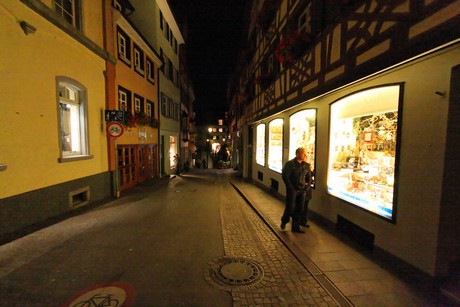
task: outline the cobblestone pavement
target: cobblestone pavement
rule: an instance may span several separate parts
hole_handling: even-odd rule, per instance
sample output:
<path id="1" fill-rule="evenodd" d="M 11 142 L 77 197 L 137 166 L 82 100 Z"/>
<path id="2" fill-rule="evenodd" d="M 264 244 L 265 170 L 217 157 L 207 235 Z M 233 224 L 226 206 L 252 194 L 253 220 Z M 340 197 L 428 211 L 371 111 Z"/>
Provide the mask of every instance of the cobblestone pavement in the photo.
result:
<path id="1" fill-rule="evenodd" d="M 226 183 L 221 182 L 221 191 L 220 195 L 222 227 L 225 256 L 230 257 L 242 257 L 256 261 L 263 267 L 264 276 L 260 282 L 251 286 L 238 286 L 231 288 L 231 292 L 235 306 L 339 306 L 330 295 L 295 257 L 260 218 L 244 201 L 241 196 Z M 222 174 L 219 181 L 228 180 Z"/>

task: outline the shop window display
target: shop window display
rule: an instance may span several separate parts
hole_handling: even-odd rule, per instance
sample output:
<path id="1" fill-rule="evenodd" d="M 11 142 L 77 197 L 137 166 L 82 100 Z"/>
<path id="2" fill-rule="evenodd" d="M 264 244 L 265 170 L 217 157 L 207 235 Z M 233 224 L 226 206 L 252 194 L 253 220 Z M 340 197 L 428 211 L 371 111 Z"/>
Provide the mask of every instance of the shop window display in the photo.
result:
<path id="1" fill-rule="evenodd" d="M 331 118 L 329 155 L 328 188 L 329 193 L 359 207 L 390 220 L 394 220 L 394 212 L 395 176 L 398 127 L 398 119 L 400 103 L 400 85 L 391 85 L 365 90 L 343 98 L 331 104 L 330 111 Z"/>
<path id="2" fill-rule="evenodd" d="M 281 173 L 282 169 L 282 162 L 283 140 L 283 119 L 275 119 L 269 123 L 269 136 L 268 159 L 268 167 L 273 170 L 277 172 Z"/>
<path id="3" fill-rule="evenodd" d="M 256 134 L 257 132 L 256 139 L 256 163 L 262 166 L 265 166 L 265 124 L 259 124 L 257 127 Z"/>
<path id="4" fill-rule="evenodd" d="M 316 109 L 308 109 L 297 112 L 290 117 L 289 146 L 289 159 L 295 157 L 295 152 L 297 148 L 302 147 L 306 149 L 307 155 L 307 161 L 312 167 L 312 172 L 314 171 L 315 161 L 315 154 L 316 132 Z"/>

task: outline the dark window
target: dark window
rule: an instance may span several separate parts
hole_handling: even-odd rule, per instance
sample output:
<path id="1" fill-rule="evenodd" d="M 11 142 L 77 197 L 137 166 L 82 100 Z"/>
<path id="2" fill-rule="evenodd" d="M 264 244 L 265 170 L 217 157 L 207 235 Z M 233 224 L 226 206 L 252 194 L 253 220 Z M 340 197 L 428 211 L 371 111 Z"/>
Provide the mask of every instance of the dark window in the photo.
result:
<path id="1" fill-rule="evenodd" d="M 163 116 L 167 116 L 167 98 L 165 94 L 163 93 L 161 93 L 161 113 Z"/>
<path id="2" fill-rule="evenodd" d="M 81 0 L 54 0 L 54 7 L 57 14 L 64 20 L 70 24 L 78 30 L 82 30 L 81 23 Z"/>
<path id="3" fill-rule="evenodd" d="M 117 40 L 118 58 L 123 62 L 130 66 L 131 66 L 131 41 L 129 36 L 122 30 L 118 27 L 117 28 Z"/>
<path id="4" fill-rule="evenodd" d="M 128 90 L 120 86 L 118 88 L 118 94 L 119 110 L 127 111 L 131 112 L 132 110 L 131 92 Z"/>
<path id="5" fill-rule="evenodd" d="M 144 76 L 144 52 L 138 46 L 134 44 L 134 67 L 135 71 L 143 76 Z"/>
<path id="6" fill-rule="evenodd" d="M 155 67 L 153 61 L 151 60 L 147 57 L 146 62 L 146 76 L 148 81 L 152 83 L 154 83 L 155 79 Z"/>
<path id="7" fill-rule="evenodd" d="M 174 67 L 172 62 L 169 58 L 168 61 L 168 76 L 170 80 L 174 82 Z"/>
<path id="8" fill-rule="evenodd" d="M 149 100 L 147 100 L 146 109 L 145 114 L 146 112 L 147 116 L 149 116 L 153 118 L 155 118 L 155 107 L 154 102 L 153 102 Z"/>
<path id="9" fill-rule="evenodd" d="M 144 113 L 145 111 L 144 103 L 144 99 L 143 97 L 136 94 L 134 94 L 134 110 L 135 114 Z"/>

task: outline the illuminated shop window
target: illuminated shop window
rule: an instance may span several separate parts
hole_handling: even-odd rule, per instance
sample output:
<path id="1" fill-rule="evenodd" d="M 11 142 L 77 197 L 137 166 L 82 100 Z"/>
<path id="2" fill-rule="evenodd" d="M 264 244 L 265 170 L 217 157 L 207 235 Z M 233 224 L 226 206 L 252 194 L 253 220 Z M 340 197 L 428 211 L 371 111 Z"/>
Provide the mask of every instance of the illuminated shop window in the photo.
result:
<path id="1" fill-rule="evenodd" d="M 265 166 L 265 129 L 266 125 L 264 124 L 260 124 L 257 126 L 256 135 L 256 163 L 262 166 Z"/>
<path id="2" fill-rule="evenodd" d="M 327 184 L 329 193 L 359 207 L 390 220 L 394 220 L 393 210 L 394 206 L 396 157 L 398 126 L 398 110 L 400 103 L 400 85 L 391 85 L 362 91 L 343 98 L 333 103 L 330 108 L 330 138 L 328 174 Z"/>
<path id="3" fill-rule="evenodd" d="M 269 123 L 269 136 L 268 159 L 268 167 L 271 169 L 280 173 L 282 172 L 282 153 L 283 147 L 282 149 L 283 143 L 283 119 L 275 119 Z"/>
<path id="4" fill-rule="evenodd" d="M 176 137 L 172 136 L 169 137 L 170 141 L 169 152 L 170 164 L 170 168 L 173 169 L 176 167 L 176 162 L 174 158 L 174 157 L 177 153 L 176 141 Z"/>
<path id="5" fill-rule="evenodd" d="M 306 149 L 307 155 L 307 161 L 311 166 L 313 172 L 315 164 L 315 153 L 316 131 L 316 109 L 309 109 L 307 110 L 300 111 L 294 114 L 290 117 L 289 146 L 289 159 L 295 158 L 295 152 L 297 148 L 302 147 Z"/>

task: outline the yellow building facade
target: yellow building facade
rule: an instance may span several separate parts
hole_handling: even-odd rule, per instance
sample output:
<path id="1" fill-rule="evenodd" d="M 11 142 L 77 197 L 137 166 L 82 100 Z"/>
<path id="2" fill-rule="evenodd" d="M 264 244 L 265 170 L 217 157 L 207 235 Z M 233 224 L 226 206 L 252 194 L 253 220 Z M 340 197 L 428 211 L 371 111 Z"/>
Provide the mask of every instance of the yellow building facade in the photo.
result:
<path id="1" fill-rule="evenodd" d="M 124 132 L 119 138 L 108 137 L 108 144 L 110 168 L 113 174 L 114 189 L 117 196 L 123 190 L 127 189 L 147 180 L 158 177 L 159 110 L 158 99 L 158 69 L 162 62 L 154 49 L 143 37 L 125 16 L 124 12 L 127 8 L 117 2 L 115 6 L 110 3 L 106 3 L 106 49 L 117 58 L 116 66 L 108 62 L 107 79 L 107 110 L 123 110 L 125 117 L 123 122 Z"/>
<path id="2" fill-rule="evenodd" d="M 0 163 L 2 167 L 0 174 L 0 237 L 29 225 L 43 222 L 51 217 L 66 213 L 84 205 L 110 196 L 110 174 L 108 170 L 108 157 L 105 126 L 103 115 L 106 100 L 104 76 L 108 54 L 103 49 L 102 1 L 76 1 L 84 4 L 69 15 L 53 1 L 25 1 L 8 0 L 0 2 L 0 25 L 1 55 L 0 109 Z"/>

